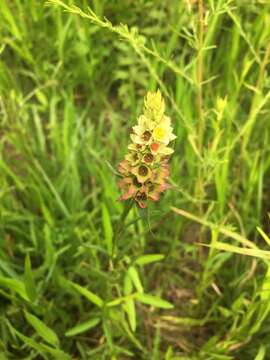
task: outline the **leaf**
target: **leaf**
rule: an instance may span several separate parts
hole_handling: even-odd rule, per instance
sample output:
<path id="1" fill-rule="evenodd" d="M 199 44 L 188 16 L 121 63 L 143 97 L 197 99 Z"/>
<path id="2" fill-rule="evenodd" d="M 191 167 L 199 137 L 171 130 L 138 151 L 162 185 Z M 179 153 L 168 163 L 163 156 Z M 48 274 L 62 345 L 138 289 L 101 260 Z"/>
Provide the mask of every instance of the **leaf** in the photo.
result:
<path id="1" fill-rule="evenodd" d="M 65 333 L 65 336 L 70 337 L 70 336 L 74 336 L 81 333 L 86 331 L 94 327 L 100 323 L 101 319 L 97 317 L 78 324 L 70 329 Z"/>
<path id="2" fill-rule="evenodd" d="M 136 313 L 135 304 L 133 299 L 127 299 L 127 300 L 124 306 L 125 310 L 127 313 L 130 326 L 132 331 L 135 332 L 136 330 Z"/>
<path id="3" fill-rule="evenodd" d="M 110 350 L 114 349 L 113 348 L 113 335 L 111 331 L 111 327 L 110 327 L 109 323 L 108 323 L 104 321 L 102 325 L 103 325 L 103 332 L 106 338 L 108 346 L 109 346 Z"/>
<path id="4" fill-rule="evenodd" d="M 270 264 L 268 264 L 268 268 L 264 276 L 264 277 L 261 288 L 260 293 L 260 298 L 262 302 L 266 304 L 269 303 L 269 299 L 270 279 Z"/>
<path id="5" fill-rule="evenodd" d="M 138 257 L 135 261 L 136 264 L 138 265 L 142 265 L 142 266 L 155 262 L 162 260 L 165 256 L 162 254 L 148 254 L 150 255 L 145 255 Z"/>
<path id="6" fill-rule="evenodd" d="M 222 306 L 219 306 L 217 307 L 223 317 L 228 318 L 232 316 L 232 311 Z"/>
<path id="7" fill-rule="evenodd" d="M 210 245 L 206 244 L 199 244 L 201 245 L 220 250 L 226 251 L 243 255 L 251 256 L 264 259 L 270 259 L 270 251 L 261 250 L 251 241 L 247 239 L 241 235 L 237 233 L 232 231 L 221 225 L 216 225 L 206 220 L 200 218 L 184 210 L 172 207 L 171 209 L 178 214 L 183 216 L 191 220 L 192 220 L 219 232 L 226 236 L 231 238 L 241 243 L 244 247 L 239 247 L 225 243 L 219 242 L 218 241 Z M 260 233 L 263 237 L 262 230 L 261 229 Z"/>
<path id="8" fill-rule="evenodd" d="M 133 294 L 126 295 L 128 296 L 119 297 L 116 299 L 106 303 L 106 307 L 112 307 L 120 305 L 120 304 L 125 302 L 130 299 L 134 299 L 136 297 L 137 293 L 133 293 Z"/>
<path id="9" fill-rule="evenodd" d="M 264 345 L 261 345 L 257 354 L 255 358 L 253 359 L 256 360 L 264 360 L 265 358 L 266 353 L 266 349 Z"/>
<path id="10" fill-rule="evenodd" d="M 45 324 L 45 323 L 35 316 L 25 311 L 25 315 L 26 319 L 29 323 L 36 331 L 39 335 L 41 337 L 48 343 L 56 347 L 60 346 L 59 345 L 59 340 L 57 336 L 54 331 Z"/>
<path id="11" fill-rule="evenodd" d="M 42 354 L 44 352 L 44 348 L 42 343 L 39 343 L 34 340 L 34 339 L 27 337 L 20 333 L 21 332 L 15 331 L 16 335 L 27 345 L 31 347 L 36 350 Z"/>
<path id="12" fill-rule="evenodd" d="M 113 249 L 113 231 L 110 218 L 110 215 L 107 208 L 105 204 L 103 202 L 102 207 L 102 218 L 104 235 L 107 248 L 109 254 L 112 255 Z"/>
<path id="13" fill-rule="evenodd" d="M 173 207 L 171 207 L 172 210 L 179 215 L 184 216 L 184 217 L 201 224 L 204 226 L 208 227 L 213 230 L 215 230 L 221 233 L 227 237 L 229 237 L 252 249 L 258 249 L 258 248 L 253 242 L 239 234 L 227 228 L 222 225 L 218 225 L 213 223 L 209 221 L 194 215 L 193 214 L 181 209 Z"/>
<path id="14" fill-rule="evenodd" d="M 30 259 L 29 254 L 27 254 L 25 260 L 25 266 L 24 279 L 25 289 L 28 296 L 31 301 L 33 302 L 35 301 L 37 297 L 37 293 L 33 275 L 31 267 L 31 263 Z"/>
<path id="15" fill-rule="evenodd" d="M 161 319 L 175 324 L 179 324 L 180 325 L 193 327 L 194 326 L 202 326 L 209 321 L 207 315 L 206 317 L 202 319 L 198 319 L 183 317 L 166 316 L 162 316 Z"/>
<path id="16" fill-rule="evenodd" d="M 266 242 L 269 246 L 270 244 L 270 239 L 264 231 L 259 227 L 257 227 L 257 230 Z"/>
<path id="17" fill-rule="evenodd" d="M 91 302 L 97 306 L 101 308 L 104 304 L 104 301 L 98 296 L 89 290 L 77 284 L 70 282 L 71 284 L 77 291 Z"/>
<path id="18" fill-rule="evenodd" d="M 10 330 L 16 334 L 20 340 L 28 346 L 36 350 L 37 351 L 44 357 L 44 353 L 48 353 L 51 354 L 53 359 L 60 360 L 71 360 L 70 356 L 69 356 L 61 350 L 52 348 L 43 343 L 38 342 L 33 339 L 26 336 L 21 333 L 12 326 L 9 323 L 8 327 L 9 325 Z"/>
<path id="19" fill-rule="evenodd" d="M 2 0 L 0 10 L 3 16 L 3 17 L 8 24 L 9 25 L 9 29 L 11 32 L 12 36 L 21 41 L 22 39 L 22 33 L 18 27 L 18 22 L 15 17 L 14 15 L 8 6 L 8 3 L 10 3 L 5 1 L 7 0 Z"/>
<path id="20" fill-rule="evenodd" d="M 128 273 L 126 273 L 124 279 L 124 294 L 127 295 L 131 294 L 132 290 L 133 290 L 133 286 L 132 281 Z"/>
<path id="21" fill-rule="evenodd" d="M 38 88 L 37 88 L 35 92 L 35 94 L 40 103 L 45 107 L 48 105 L 48 101 L 45 94 Z"/>
<path id="22" fill-rule="evenodd" d="M 15 292 L 21 296 L 24 300 L 28 301 L 30 300 L 27 294 L 24 283 L 17 279 L 6 278 L 2 276 L 0 276 L 0 286 L 4 287 L 10 290 Z"/>
<path id="23" fill-rule="evenodd" d="M 13 269 L 9 263 L 5 261 L 1 258 L 0 259 L 0 269 L 4 271 L 3 272 L 7 275 L 12 278 L 16 278 L 18 276 L 16 272 Z"/>
<path id="24" fill-rule="evenodd" d="M 70 213 L 58 192 L 55 187 L 55 186 L 43 168 L 37 160 L 34 160 L 34 164 L 41 174 L 48 187 L 48 188 L 54 196 L 57 203 L 59 207 L 67 218 L 70 217 Z"/>
<path id="25" fill-rule="evenodd" d="M 201 244 L 201 245 L 216 249 L 239 254 L 241 255 L 245 255 L 259 258 L 264 259 L 270 259 L 270 251 L 268 251 L 257 249 L 244 248 L 220 242 L 214 242 L 216 243 L 210 245 L 206 244 Z"/>
<path id="26" fill-rule="evenodd" d="M 146 294 L 137 294 L 136 299 L 142 303 L 149 305 L 151 305 L 158 308 L 168 309 L 172 309 L 174 306 L 170 303 L 158 297 Z"/>
<path id="27" fill-rule="evenodd" d="M 139 293 L 143 293 L 144 292 L 143 287 L 140 280 L 139 275 L 135 267 L 134 266 L 130 266 L 128 270 L 128 274 L 132 281 L 135 287 Z"/>

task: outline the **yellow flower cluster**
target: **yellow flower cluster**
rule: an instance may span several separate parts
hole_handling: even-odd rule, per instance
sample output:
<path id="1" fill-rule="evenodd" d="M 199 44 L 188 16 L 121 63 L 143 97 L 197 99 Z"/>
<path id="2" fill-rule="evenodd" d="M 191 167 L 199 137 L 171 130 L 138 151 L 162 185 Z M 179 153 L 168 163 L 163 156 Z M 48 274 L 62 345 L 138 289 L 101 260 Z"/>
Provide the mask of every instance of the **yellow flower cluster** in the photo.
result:
<path id="1" fill-rule="evenodd" d="M 132 132 L 130 136 L 131 142 L 128 147 L 128 153 L 125 157 L 125 160 L 120 163 L 118 169 L 122 177 L 119 183 L 119 187 L 124 191 L 119 200 L 126 200 L 132 198 L 136 201 L 141 208 L 146 208 L 148 200 L 157 201 L 161 193 L 167 189 L 168 185 L 166 181 L 169 175 L 169 170 L 168 161 L 174 150 L 167 145 L 176 138 L 171 125 L 171 119 L 165 115 L 165 104 L 163 99 L 159 90 L 153 93 L 148 92 L 144 100 L 144 110 L 142 115 L 138 119 L 138 124 L 132 128 Z"/>

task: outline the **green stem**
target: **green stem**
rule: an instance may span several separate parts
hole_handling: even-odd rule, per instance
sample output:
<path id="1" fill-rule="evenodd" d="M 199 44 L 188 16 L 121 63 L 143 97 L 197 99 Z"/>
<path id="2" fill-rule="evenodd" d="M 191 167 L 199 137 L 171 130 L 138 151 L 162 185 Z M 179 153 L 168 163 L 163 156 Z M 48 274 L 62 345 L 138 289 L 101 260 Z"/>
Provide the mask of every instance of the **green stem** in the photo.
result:
<path id="1" fill-rule="evenodd" d="M 202 163 L 201 159 L 203 158 L 203 149 L 205 128 L 205 124 L 203 104 L 203 56 L 204 34 L 204 0 L 198 0 L 199 9 L 198 18 L 199 22 L 198 27 L 198 46 L 197 71 L 197 99 L 198 121 L 198 149 L 200 156 L 200 160 L 198 168 L 197 194 L 199 204 L 199 213 L 201 217 L 203 214 L 203 208 L 204 188 L 204 184 Z M 200 231 L 199 237 L 199 241 L 202 242 L 202 232 Z M 201 257 L 201 247 L 199 250 L 199 257 Z"/>
<path id="2" fill-rule="evenodd" d="M 198 130 L 198 146 L 201 157 L 202 155 L 203 145 L 205 125 L 204 121 L 203 106 L 203 91 L 202 87 L 203 77 L 203 53 L 204 31 L 204 17 L 203 13 L 204 11 L 203 4 L 203 0 L 199 0 L 199 23 L 198 44 L 198 48 L 197 71 L 197 84 L 198 88 L 197 93 L 198 117 L 199 115 Z"/>
<path id="3" fill-rule="evenodd" d="M 134 203 L 133 199 L 130 199 L 125 203 L 123 211 L 116 225 L 114 233 L 113 241 L 114 251 L 113 250 L 114 257 L 116 256 L 118 241 L 118 240 L 124 229 L 124 224 L 127 217 Z"/>

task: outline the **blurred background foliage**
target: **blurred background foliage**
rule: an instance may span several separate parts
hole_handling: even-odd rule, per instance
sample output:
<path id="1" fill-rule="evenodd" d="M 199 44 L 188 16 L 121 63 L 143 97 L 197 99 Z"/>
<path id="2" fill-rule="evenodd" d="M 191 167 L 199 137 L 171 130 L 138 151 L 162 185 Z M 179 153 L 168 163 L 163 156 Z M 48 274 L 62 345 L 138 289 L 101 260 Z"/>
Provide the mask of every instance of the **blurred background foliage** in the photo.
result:
<path id="1" fill-rule="evenodd" d="M 1 0 L 0 9 L 0 334 L 0 359 L 145 359 L 149 360 L 210 359 L 268 359 L 270 351 L 269 290 L 269 257 L 267 252 L 261 260 L 258 248 L 267 250 L 269 225 L 269 107 L 270 6 L 268 1 L 226 0 L 135 0 L 75 0 L 70 1 Z M 141 112 L 146 91 L 158 89 L 163 93 L 177 136 L 171 167 L 171 190 L 143 216 L 134 208 L 120 234 L 115 234 L 114 230 L 123 208 L 118 199 L 116 167 L 126 152 L 129 131 Z M 255 256 L 232 255 L 233 246 L 252 249 Z M 108 249 L 110 242 L 117 243 L 117 259 L 111 259 Z M 231 246 L 225 253 L 214 249 L 222 242 Z M 198 241 L 211 244 L 210 251 L 198 246 Z M 172 211 L 171 206 L 187 210 L 188 214 Z M 262 237 L 255 227 L 265 229 Z"/>

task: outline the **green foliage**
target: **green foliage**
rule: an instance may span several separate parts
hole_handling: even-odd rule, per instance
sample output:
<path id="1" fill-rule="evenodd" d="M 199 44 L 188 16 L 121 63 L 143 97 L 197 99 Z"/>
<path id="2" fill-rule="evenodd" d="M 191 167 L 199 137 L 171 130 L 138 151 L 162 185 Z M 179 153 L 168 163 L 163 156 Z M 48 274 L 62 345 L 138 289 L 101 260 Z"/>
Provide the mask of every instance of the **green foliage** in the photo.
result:
<path id="1" fill-rule="evenodd" d="M 56 347 L 59 346 L 59 341 L 57 336 L 54 332 L 54 331 L 47 327 L 43 322 L 33 315 L 27 312 L 25 312 L 25 317 L 26 319 L 32 327 L 36 330 L 37 334 L 41 337 L 48 343 L 51 345 Z"/>
<path id="2" fill-rule="evenodd" d="M 0 15 L 0 315 L 0 359 L 125 359 L 166 360 L 267 359 L 270 352 L 269 291 L 270 287 L 269 238 L 269 173 L 270 169 L 269 122 L 270 80 L 269 76 L 270 38 L 269 19 L 270 4 L 266 1 L 228 0 L 115 1 L 59 0 L 41 1 L 27 0 L 1 0 Z M 129 130 L 142 108 L 143 95 L 158 88 L 163 95 L 177 135 L 171 166 L 171 187 L 160 201 L 142 212 L 118 202 L 117 165 L 126 152 Z"/>

